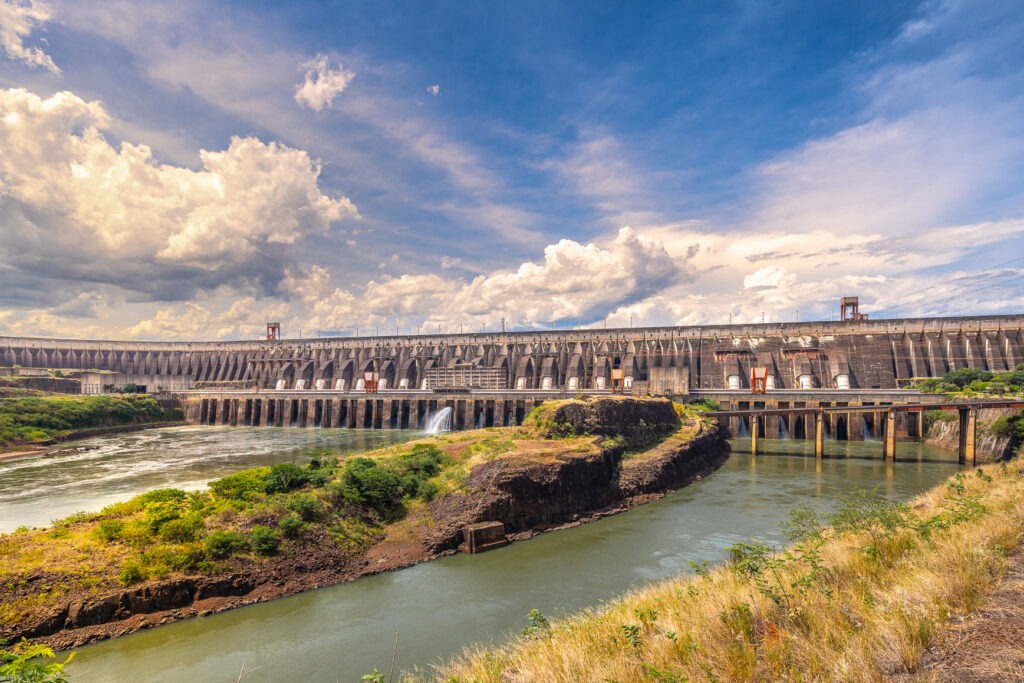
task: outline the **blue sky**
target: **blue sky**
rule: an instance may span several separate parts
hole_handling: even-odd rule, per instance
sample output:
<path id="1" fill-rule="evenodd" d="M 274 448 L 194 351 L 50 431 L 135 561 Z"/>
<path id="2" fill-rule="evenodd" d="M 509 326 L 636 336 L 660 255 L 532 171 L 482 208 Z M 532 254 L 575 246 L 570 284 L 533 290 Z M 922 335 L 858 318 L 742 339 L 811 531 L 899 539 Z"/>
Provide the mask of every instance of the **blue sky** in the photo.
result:
<path id="1" fill-rule="evenodd" d="M 254 338 L 267 320 L 282 320 L 286 336 L 426 330 L 575 327 L 829 319 L 842 295 L 858 295 L 872 317 L 1023 312 L 1024 293 L 1024 9 L 1016 2 L 767 3 L 649 2 L 634 8 L 615 3 L 176 2 L 0 0 L 0 334 L 152 338 Z"/>

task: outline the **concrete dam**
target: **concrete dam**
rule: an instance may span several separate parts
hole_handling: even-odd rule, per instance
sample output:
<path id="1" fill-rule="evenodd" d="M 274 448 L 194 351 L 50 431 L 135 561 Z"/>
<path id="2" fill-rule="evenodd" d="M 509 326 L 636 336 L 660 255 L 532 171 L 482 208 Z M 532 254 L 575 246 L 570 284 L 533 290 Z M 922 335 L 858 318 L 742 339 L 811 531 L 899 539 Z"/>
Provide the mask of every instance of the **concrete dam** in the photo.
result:
<path id="1" fill-rule="evenodd" d="M 0 337 L 0 365 L 97 372 L 106 385 L 133 383 L 154 391 L 185 391 L 193 389 L 364 392 L 367 373 L 376 373 L 376 391 L 459 389 L 494 391 L 570 392 L 611 390 L 613 381 L 636 393 L 674 395 L 721 390 L 749 390 L 753 371 L 763 371 L 767 389 L 828 390 L 899 389 L 911 378 L 937 377 L 957 368 L 976 368 L 998 372 L 1010 370 L 1024 361 L 1024 315 L 712 326 L 580 330 L 215 342 L 103 341 Z M 96 393 L 88 377 L 83 380 L 83 393 Z"/>
<path id="2" fill-rule="evenodd" d="M 1003 316 L 840 321 L 770 324 L 547 331 L 216 342 L 98 341 L 0 337 L 0 365 L 56 369 L 79 376 L 83 393 L 100 393 L 112 387 L 134 384 L 152 392 L 173 394 L 182 402 L 187 420 L 193 424 L 314 427 L 425 428 L 431 418 L 452 429 L 518 424 L 532 407 L 555 396 L 620 392 L 637 395 L 706 396 L 718 401 L 724 411 L 739 411 L 719 420 L 729 434 L 740 434 L 755 425 L 742 411 L 789 411 L 784 417 L 757 418 L 760 434 L 772 439 L 785 432 L 797 438 L 816 438 L 807 412 L 857 408 L 858 418 L 834 411 L 823 416 L 826 429 L 837 438 L 857 440 L 882 430 L 889 405 L 943 401 L 941 396 L 904 391 L 911 378 L 935 377 L 965 367 L 1005 373 L 1024 361 L 1024 315 Z M 922 437 L 920 414 L 898 413 L 891 431 L 897 439 Z M 764 393 L 752 393 L 755 382 Z"/>
<path id="3" fill-rule="evenodd" d="M 707 391 L 750 388 L 753 370 L 764 369 L 768 389 L 898 389 L 913 377 L 937 377 L 963 367 L 1004 373 L 1024 361 L 1024 315 L 885 319 L 849 322 L 464 334 L 212 342 L 101 341 L 0 337 L 0 365 L 94 372 L 117 384 L 133 383 L 157 392 L 205 389 L 364 391 L 367 373 L 377 373 L 378 391 L 457 389 L 567 392 L 609 389 L 616 376 L 624 389 L 644 393 L 673 395 Z M 83 393 L 94 390 L 85 380 Z"/>

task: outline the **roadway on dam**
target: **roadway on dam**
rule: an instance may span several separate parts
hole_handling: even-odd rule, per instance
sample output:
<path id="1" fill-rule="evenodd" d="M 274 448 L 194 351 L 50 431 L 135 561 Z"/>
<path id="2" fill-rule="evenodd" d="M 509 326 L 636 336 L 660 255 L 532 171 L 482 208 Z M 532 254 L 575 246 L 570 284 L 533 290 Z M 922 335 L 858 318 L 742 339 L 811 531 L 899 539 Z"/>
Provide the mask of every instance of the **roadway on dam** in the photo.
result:
<path id="1" fill-rule="evenodd" d="M 722 561 L 727 545 L 754 537 L 772 543 L 784 542 L 777 523 L 801 502 L 822 509 L 832 506 L 838 495 L 859 488 L 878 488 L 887 496 L 902 500 L 930 487 L 959 470 L 954 453 L 914 443 L 898 443 L 896 464 L 881 459 L 877 443 L 828 441 L 824 460 L 806 456 L 806 441 L 769 440 L 764 445 L 771 455 L 752 458 L 738 439 L 735 452 L 721 469 L 704 479 L 661 500 L 591 524 L 544 535 L 481 555 L 456 555 L 395 572 L 206 617 L 173 624 L 81 648 L 67 671 L 75 682 L 119 680 L 175 681 L 235 680 L 244 666 L 244 681 L 358 681 L 362 673 L 389 667 L 395 631 L 400 631 L 399 668 L 423 667 L 476 641 L 500 642 L 523 627 L 528 612 L 535 608 L 556 617 L 608 600 L 635 586 L 687 571 L 687 560 Z M 360 434 L 359 430 L 301 430 L 221 428 L 213 430 L 233 438 L 276 439 L 280 434 L 296 437 L 317 433 Z M 73 491 L 57 487 L 36 493 L 44 501 L 76 496 L 81 510 L 97 507 L 89 485 Z M 232 465 L 267 464 L 269 443 L 264 454 L 251 463 L 239 458 Z M 56 481 L 67 462 L 51 462 Z M 185 436 L 188 430 L 160 430 Z M 160 453 L 173 445 L 165 441 Z"/>

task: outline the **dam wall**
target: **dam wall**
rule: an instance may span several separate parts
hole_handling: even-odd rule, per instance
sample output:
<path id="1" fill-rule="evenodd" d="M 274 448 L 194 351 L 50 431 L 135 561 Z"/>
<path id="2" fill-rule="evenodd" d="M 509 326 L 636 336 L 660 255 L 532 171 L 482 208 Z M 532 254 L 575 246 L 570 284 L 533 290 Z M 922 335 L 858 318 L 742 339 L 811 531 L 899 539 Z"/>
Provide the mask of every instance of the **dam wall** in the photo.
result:
<path id="1" fill-rule="evenodd" d="M 771 324 L 548 331 L 215 342 L 106 341 L 0 337 L 0 365 L 116 373 L 122 382 L 144 377 L 143 383 L 184 389 L 364 392 L 364 373 L 376 371 L 380 390 L 404 391 L 459 388 L 495 391 L 602 391 L 620 381 L 626 390 L 673 395 L 716 390 L 749 390 L 753 370 L 764 373 L 769 389 L 897 389 L 916 377 L 937 377 L 961 367 L 1006 372 L 1024 361 L 1024 315 L 844 321 Z"/>

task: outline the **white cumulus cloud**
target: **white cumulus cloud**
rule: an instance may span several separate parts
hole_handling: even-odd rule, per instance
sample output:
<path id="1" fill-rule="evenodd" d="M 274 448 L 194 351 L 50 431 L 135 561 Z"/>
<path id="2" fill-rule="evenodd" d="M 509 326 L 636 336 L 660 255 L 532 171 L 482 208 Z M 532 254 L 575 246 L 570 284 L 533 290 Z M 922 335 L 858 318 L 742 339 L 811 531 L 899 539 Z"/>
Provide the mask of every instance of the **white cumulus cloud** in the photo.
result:
<path id="1" fill-rule="evenodd" d="M 124 142 L 116 149 L 101 133 L 110 121 L 100 102 L 87 102 L 70 92 L 62 92 L 45 99 L 22 89 L 0 91 L 0 197 L 10 197 L 48 213 L 56 213 L 72 221 L 77 228 L 123 256 L 184 263 L 213 270 L 227 261 L 241 260 L 268 244 L 290 244 L 306 235 L 325 231 L 332 222 L 357 212 L 348 198 L 329 198 L 318 189 L 319 168 L 304 151 L 252 138 L 233 138 L 227 151 L 200 151 L 200 171 L 158 163 L 147 146 Z"/>
<path id="2" fill-rule="evenodd" d="M 340 64 L 336 69 L 332 69 L 327 56 L 322 54 L 302 65 L 306 70 L 304 81 L 296 87 L 295 96 L 295 101 L 299 104 L 318 112 L 330 107 L 337 96 L 345 90 L 356 76 L 354 72 L 346 69 Z"/>
<path id="3" fill-rule="evenodd" d="M 47 4 L 38 0 L 0 0 L 0 45 L 8 57 L 25 63 L 33 67 L 41 67 L 55 74 L 59 74 L 60 70 L 49 55 L 38 47 L 29 47 L 24 44 L 24 39 L 37 27 L 51 19 L 51 10 Z"/>
<path id="4" fill-rule="evenodd" d="M 664 288 L 680 286 L 693 280 L 694 274 L 685 257 L 671 257 L 660 242 L 623 227 L 611 241 L 602 245 L 562 240 L 545 248 L 543 261 L 522 263 L 515 271 L 499 271 L 479 276 L 469 282 L 433 274 L 405 274 L 399 277 L 370 281 L 362 294 L 332 286 L 330 270 L 320 266 L 292 269 L 281 287 L 294 301 L 304 303 L 309 312 L 309 326 L 321 329 L 351 329 L 360 325 L 393 325 L 397 319 L 413 324 L 443 324 L 447 330 L 461 323 L 495 327 L 503 317 L 511 326 L 548 324 L 552 321 L 601 318 L 606 311 L 647 299 Z"/>
<path id="5" fill-rule="evenodd" d="M 435 84 L 427 87 L 426 90 L 428 93 L 434 96 L 438 96 L 440 93 L 440 88 L 439 84 Z"/>

